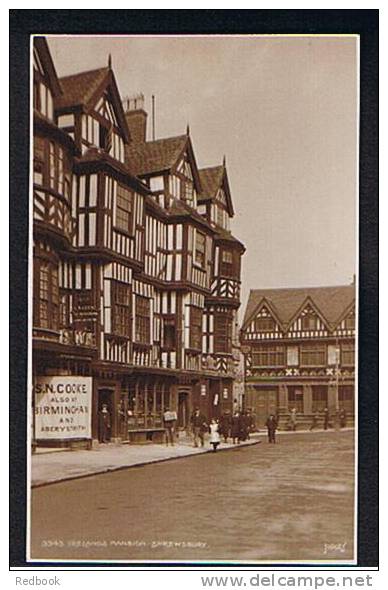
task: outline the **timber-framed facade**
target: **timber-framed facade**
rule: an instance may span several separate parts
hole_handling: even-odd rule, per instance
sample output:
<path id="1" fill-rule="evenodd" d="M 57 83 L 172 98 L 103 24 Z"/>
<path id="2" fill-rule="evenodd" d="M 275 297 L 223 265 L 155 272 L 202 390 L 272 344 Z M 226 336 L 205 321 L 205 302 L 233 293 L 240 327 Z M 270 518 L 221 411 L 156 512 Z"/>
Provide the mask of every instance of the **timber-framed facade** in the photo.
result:
<path id="1" fill-rule="evenodd" d="M 310 426 L 315 416 L 321 419 L 316 422 L 322 423 L 326 407 L 333 425 L 340 411 L 346 411 L 347 424 L 353 424 L 355 409 L 355 339 L 356 333 L 355 284 L 331 287 L 271 289 L 251 290 L 246 309 L 240 337 L 245 364 L 245 406 L 255 414 L 258 426 L 264 426 L 268 415 L 272 413 L 278 416 L 280 428 L 286 428 L 291 409 L 296 409 L 299 425 Z"/>
<path id="2" fill-rule="evenodd" d="M 142 95 L 122 101 L 111 66 L 58 79 L 46 40 L 37 36 L 34 40 L 34 56 L 33 263 L 33 382 L 42 377 L 76 376 L 92 379 L 91 438 L 97 441 L 99 434 L 99 413 L 103 404 L 107 405 L 111 418 L 111 440 L 160 440 L 163 428 L 162 413 L 166 407 L 177 411 L 179 428 L 186 428 L 193 407 L 198 405 L 208 418 L 234 407 L 233 385 L 238 361 L 238 337 L 236 316 L 240 303 L 241 258 L 245 250 L 243 244 L 230 233 L 229 223 L 234 214 L 225 160 L 222 165 L 198 170 L 189 129 L 182 136 L 146 141 L 147 114 L 144 110 Z M 38 443 L 53 444 L 41 437 Z"/>

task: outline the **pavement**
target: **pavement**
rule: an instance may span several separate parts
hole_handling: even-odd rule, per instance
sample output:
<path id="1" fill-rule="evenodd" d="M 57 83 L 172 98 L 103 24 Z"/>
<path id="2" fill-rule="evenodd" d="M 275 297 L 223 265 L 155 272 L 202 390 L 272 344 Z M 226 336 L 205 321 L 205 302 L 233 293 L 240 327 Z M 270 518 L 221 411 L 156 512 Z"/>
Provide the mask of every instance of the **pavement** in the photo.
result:
<path id="1" fill-rule="evenodd" d="M 207 441 L 204 448 L 194 448 L 191 437 L 181 435 L 174 446 L 167 446 L 163 444 L 102 444 L 91 450 L 75 450 L 54 448 L 48 449 L 40 448 L 31 456 L 31 487 L 37 487 L 69 480 L 101 474 L 118 470 L 187 457 L 205 453 L 214 452 Z M 252 434 L 250 440 L 236 444 L 229 442 L 220 444 L 217 453 L 237 448 L 258 444 L 267 439 L 266 431 Z M 295 432 L 279 431 L 276 436 L 295 436 Z M 299 430 L 297 434 L 305 434 L 310 432 Z M 319 430 L 313 432 L 325 432 Z"/>

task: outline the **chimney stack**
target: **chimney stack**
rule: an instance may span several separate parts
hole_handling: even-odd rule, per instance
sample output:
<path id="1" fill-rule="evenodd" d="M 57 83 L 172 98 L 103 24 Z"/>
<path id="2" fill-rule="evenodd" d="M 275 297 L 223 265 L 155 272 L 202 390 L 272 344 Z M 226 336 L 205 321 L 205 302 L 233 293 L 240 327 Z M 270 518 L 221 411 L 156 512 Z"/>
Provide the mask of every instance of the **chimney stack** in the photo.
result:
<path id="1" fill-rule="evenodd" d="M 126 119 L 130 134 L 131 143 L 143 143 L 146 141 L 147 121 L 147 114 L 144 108 L 144 95 L 142 93 L 129 97 L 125 97 L 122 101 Z"/>

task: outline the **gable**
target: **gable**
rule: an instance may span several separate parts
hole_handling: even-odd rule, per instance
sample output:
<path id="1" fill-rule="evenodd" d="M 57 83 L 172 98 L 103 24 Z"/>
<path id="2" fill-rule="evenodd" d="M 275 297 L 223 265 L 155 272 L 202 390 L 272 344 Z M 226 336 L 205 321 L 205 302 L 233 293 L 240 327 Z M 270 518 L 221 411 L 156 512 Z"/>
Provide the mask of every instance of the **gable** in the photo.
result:
<path id="1" fill-rule="evenodd" d="M 244 328 L 245 333 L 244 336 L 249 340 L 256 340 L 275 339 L 283 337 L 283 331 L 279 320 L 268 302 L 264 301 L 263 300 Z"/>
<path id="2" fill-rule="evenodd" d="M 103 96 L 99 99 L 93 110 L 105 119 L 111 124 L 117 127 L 119 126 L 117 120 L 114 107 L 110 100 L 107 92 L 105 92 Z"/>
<path id="3" fill-rule="evenodd" d="M 340 320 L 336 326 L 333 333 L 337 336 L 354 336 L 356 327 L 356 317 L 354 304 L 344 315 Z"/>
<path id="4" fill-rule="evenodd" d="M 288 337 L 305 337 L 326 336 L 329 332 L 329 328 L 326 321 L 323 317 L 321 313 L 311 300 L 307 300 L 291 321 L 286 332 Z"/>

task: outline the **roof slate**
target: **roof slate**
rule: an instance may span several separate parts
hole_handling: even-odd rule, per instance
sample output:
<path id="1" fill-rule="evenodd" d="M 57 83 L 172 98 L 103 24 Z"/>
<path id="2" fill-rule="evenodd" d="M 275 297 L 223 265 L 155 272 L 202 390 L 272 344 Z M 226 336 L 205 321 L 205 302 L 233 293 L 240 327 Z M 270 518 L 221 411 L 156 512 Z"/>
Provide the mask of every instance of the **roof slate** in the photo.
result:
<path id="1" fill-rule="evenodd" d="M 213 167 L 204 168 L 199 170 L 199 174 L 202 187 L 202 192 L 199 198 L 200 201 L 215 197 L 220 187 L 221 187 L 224 173 L 224 166 L 217 166 Z"/>
<path id="2" fill-rule="evenodd" d="M 84 104 L 86 104 L 93 95 L 110 71 L 108 67 L 105 67 L 60 78 L 59 82 L 63 92 L 63 95 L 58 98 L 55 105 L 57 109 L 62 109 Z"/>
<path id="3" fill-rule="evenodd" d="M 300 288 L 262 289 L 251 290 L 246 308 L 243 325 L 249 320 L 264 298 L 268 300 L 279 319 L 284 326 L 288 325 L 298 310 L 306 300 L 309 297 L 326 320 L 333 326 L 337 323 L 344 312 L 351 304 L 355 299 L 355 285 L 351 285 L 322 287 Z"/>
<path id="4" fill-rule="evenodd" d="M 172 137 L 141 143 L 131 144 L 126 147 L 127 162 L 132 173 L 139 176 L 163 171 L 171 169 L 176 162 L 188 139 L 187 135 Z"/>

